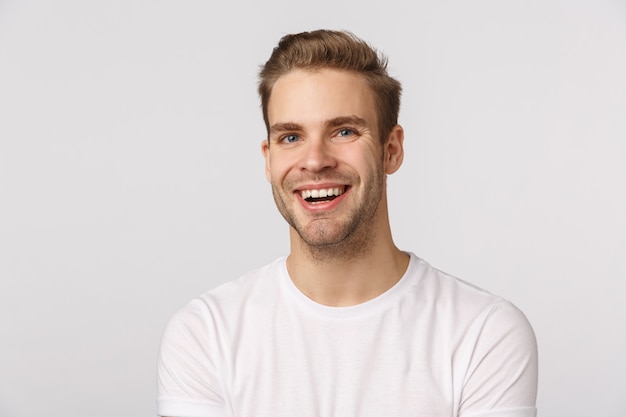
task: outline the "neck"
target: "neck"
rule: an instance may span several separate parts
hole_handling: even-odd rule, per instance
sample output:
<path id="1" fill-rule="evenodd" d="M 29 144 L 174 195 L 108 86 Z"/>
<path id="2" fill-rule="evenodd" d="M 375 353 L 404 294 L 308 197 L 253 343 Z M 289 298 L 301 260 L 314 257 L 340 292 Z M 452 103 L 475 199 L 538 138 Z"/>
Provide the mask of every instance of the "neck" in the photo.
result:
<path id="1" fill-rule="evenodd" d="M 399 281 L 408 267 L 409 256 L 395 246 L 392 239 L 388 221 L 383 221 L 379 226 L 369 230 L 368 239 L 360 239 L 320 248 L 312 248 L 302 241 L 292 228 L 291 233 L 291 252 L 287 260 L 287 266 L 292 282 L 308 297 L 321 304 L 332 306 L 347 306 L 359 304 L 374 298 L 386 291 Z"/>

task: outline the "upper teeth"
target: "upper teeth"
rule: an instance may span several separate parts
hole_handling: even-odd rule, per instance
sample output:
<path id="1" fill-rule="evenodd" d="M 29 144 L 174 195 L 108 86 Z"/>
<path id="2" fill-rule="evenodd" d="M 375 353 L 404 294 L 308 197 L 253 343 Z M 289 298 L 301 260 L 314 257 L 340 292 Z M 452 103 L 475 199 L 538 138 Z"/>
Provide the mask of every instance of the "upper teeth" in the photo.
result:
<path id="1" fill-rule="evenodd" d="M 338 196 L 344 193 L 344 188 L 336 187 L 338 188 L 319 189 L 301 190 L 301 196 L 303 199 L 312 198 L 320 198 L 332 196 Z"/>

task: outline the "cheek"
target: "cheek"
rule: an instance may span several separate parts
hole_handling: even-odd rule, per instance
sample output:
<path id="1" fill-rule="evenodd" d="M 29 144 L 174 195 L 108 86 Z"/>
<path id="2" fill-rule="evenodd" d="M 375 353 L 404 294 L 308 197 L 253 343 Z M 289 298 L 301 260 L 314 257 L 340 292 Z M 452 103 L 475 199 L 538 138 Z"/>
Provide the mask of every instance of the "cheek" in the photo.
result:
<path id="1" fill-rule="evenodd" d="M 268 180 L 273 184 L 281 184 L 284 178 L 289 172 L 288 166 L 276 158 L 272 160 L 272 161 L 267 170 Z"/>
<path id="2" fill-rule="evenodd" d="M 377 170 L 382 170 L 382 156 L 378 153 L 368 152 L 358 154 L 346 155 L 344 161 L 355 170 L 362 176 L 369 176 L 373 174 Z"/>

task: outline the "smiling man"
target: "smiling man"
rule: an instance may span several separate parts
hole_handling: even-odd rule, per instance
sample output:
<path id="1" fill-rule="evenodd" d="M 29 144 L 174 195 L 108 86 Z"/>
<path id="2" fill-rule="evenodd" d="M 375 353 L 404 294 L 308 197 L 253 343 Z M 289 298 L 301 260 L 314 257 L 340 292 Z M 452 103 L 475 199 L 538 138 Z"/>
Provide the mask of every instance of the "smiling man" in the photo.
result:
<path id="1" fill-rule="evenodd" d="M 169 322 L 163 335 L 158 365 L 158 413 L 162 416 L 193 417 L 207 416 L 328 417 L 420 416 L 425 417 L 534 417 L 537 379 L 537 352 L 533 330 L 522 313 L 508 301 L 437 270 L 411 252 L 400 250 L 393 242 L 388 216 L 386 178 L 402 164 L 404 132 L 398 122 L 401 85 L 387 74 L 385 57 L 351 33 L 322 30 L 284 36 L 260 72 L 259 90 L 268 137 L 261 145 L 276 206 L 290 226 L 290 254 L 202 295 L 183 307 Z"/>

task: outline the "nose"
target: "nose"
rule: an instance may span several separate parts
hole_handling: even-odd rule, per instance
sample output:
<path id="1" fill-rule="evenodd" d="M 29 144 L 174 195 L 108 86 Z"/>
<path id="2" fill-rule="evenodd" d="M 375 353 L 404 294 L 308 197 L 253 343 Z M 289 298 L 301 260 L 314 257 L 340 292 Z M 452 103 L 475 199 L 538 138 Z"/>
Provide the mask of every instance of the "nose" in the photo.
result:
<path id="1" fill-rule="evenodd" d="M 322 138 L 309 138 L 306 144 L 303 148 L 303 154 L 301 158 L 301 169 L 313 172 L 319 172 L 335 166 L 337 161 L 336 161 L 333 148 L 333 144 Z"/>

